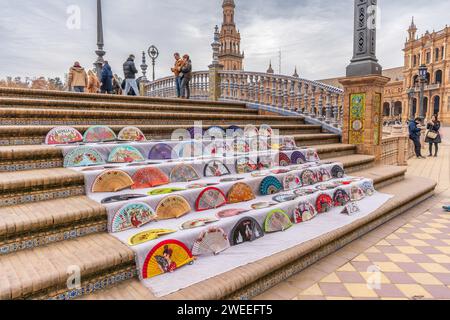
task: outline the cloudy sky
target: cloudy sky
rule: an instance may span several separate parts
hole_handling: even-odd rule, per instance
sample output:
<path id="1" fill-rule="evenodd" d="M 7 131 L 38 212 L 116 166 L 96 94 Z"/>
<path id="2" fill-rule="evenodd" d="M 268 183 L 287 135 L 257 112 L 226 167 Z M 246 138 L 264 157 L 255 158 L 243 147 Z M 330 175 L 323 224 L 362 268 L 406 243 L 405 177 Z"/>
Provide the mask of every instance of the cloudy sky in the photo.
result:
<path id="1" fill-rule="evenodd" d="M 282 74 L 292 74 L 296 65 L 302 77 L 310 79 L 320 79 L 342 75 L 352 55 L 353 0 L 237 0 L 236 22 L 242 37 L 242 47 L 246 53 L 245 69 L 251 71 L 266 71 L 270 58 L 278 74 L 278 49 L 282 51 Z M 0 79 L 9 76 L 63 76 L 73 61 L 78 60 L 85 66 L 90 67 L 95 59 L 96 39 L 96 0 L 0 0 Z M 128 53 L 139 54 L 153 43 L 160 49 L 161 55 L 157 63 L 157 77 L 169 76 L 173 51 L 190 53 L 196 70 L 205 70 L 211 61 L 211 44 L 214 25 L 222 23 L 222 0 L 103 0 L 106 57 L 116 73 L 121 73 L 121 66 Z M 441 30 L 449 21 L 450 1 L 434 0 L 379 0 L 381 11 L 381 27 L 378 33 L 378 57 L 385 68 L 400 66 L 403 62 L 402 49 L 411 19 L 414 14 L 420 35 L 427 30 Z M 78 11 L 80 20 L 74 19 Z"/>

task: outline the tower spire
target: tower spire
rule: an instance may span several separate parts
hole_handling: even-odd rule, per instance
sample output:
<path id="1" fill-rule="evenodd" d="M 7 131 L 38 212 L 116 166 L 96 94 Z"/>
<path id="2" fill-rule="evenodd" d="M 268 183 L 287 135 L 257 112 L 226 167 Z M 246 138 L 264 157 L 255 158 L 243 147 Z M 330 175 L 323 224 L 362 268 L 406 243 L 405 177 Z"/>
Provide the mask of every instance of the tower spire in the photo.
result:
<path id="1" fill-rule="evenodd" d="M 223 21 L 220 33 L 220 43 L 219 60 L 220 64 L 224 66 L 224 70 L 243 70 L 243 63 L 244 55 L 241 51 L 241 45 L 240 47 L 241 39 L 240 34 L 235 24 L 235 11 L 236 5 L 234 0 L 223 0 L 222 9 L 223 7 Z"/>
<path id="2" fill-rule="evenodd" d="M 412 18 L 411 24 L 408 29 L 409 39 L 409 41 L 414 41 L 416 37 L 417 30 L 418 30 L 415 24 L 414 19 L 414 15 Z"/>

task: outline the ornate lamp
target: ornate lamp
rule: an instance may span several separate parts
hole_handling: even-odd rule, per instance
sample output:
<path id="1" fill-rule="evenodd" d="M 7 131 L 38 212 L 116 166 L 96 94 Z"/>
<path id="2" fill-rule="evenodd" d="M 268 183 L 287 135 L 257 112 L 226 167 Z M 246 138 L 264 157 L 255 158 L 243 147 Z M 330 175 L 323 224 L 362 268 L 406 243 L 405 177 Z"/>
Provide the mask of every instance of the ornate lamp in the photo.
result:
<path id="1" fill-rule="evenodd" d="M 149 47 L 148 52 L 149 55 L 152 60 L 153 76 L 152 78 L 154 82 L 155 80 L 155 62 L 156 60 L 159 56 L 159 51 L 156 46 L 153 45 Z"/>

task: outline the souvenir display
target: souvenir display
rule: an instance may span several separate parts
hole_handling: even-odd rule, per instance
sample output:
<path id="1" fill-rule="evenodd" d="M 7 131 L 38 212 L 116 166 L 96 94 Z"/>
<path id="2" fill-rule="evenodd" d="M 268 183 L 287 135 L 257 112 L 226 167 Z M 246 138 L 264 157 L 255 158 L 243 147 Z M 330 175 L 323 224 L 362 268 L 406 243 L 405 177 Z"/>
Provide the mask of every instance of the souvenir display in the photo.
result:
<path id="1" fill-rule="evenodd" d="M 271 176 L 264 178 L 261 183 L 259 190 L 261 195 L 265 196 L 266 195 L 273 195 L 280 192 L 281 191 L 283 187 L 281 183 L 277 178 L 273 176 Z"/>
<path id="2" fill-rule="evenodd" d="M 64 167 L 82 167 L 87 166 L 100 165 L 105 164 L 103 157 L 95 150 L 91 148 L 87 147 L 79 147 L 74 149 L 67 154 L 64 158 Z"/>
<path id="3" fill-rule="evenodd" d="M 82 169 L 80 170 L 83 172 L 101 171 L 105 170 L 106 168 L 103 166 L 99 166 L 101 167 L 90 167 Z"/>
<path id="4" fill-rule="evenodd" d="M 134 183 L 131 189 L 143 189 L 156 187 L 169 184 L 170 183 L 169 179 L 166 174 L 159 169 L 154 167 L 149 167 L 138 170 L 132 177 Z"/>
<path id="5" fill-rule="evenodd" d="M 258 151 L 263 152 L 270 151 L 271 149 L 271 142 L 269 137 L 257 137 L 259 138 L 255 140 L 258 142 L 257 149 Z"/>
<path id="6" fill-rule="evenodd" d="M 265 124 L 263 124 L 262 126 L 261 124 L 259 131 L 259 135 L 265 137 L 269 137 L 273 135 L 273 131 L 271 127 L 269 125 Z"/>
<path id="7" fill-rule="evenodd" d="M 105 126 L 93 126 L 88 129 L 84 134 L 83 141 L 87 143 L 91 143 L 106 142 L 115 141 L 117 138 L 115 133 L 109 127 Z"/>
<path id="8" fill-rule="evenodd" d="M 192 128 L 188 128 L 187 131 L 192 139 L 196 139 L 201 138 L 199 139 L 203 138 L 204 130 L 200 127 L 190 127 Z"/>
<path id="9" fill-rule="evenodd" d="M 291 169 L 275 169 L 270 171 L 272 172 L 271 173 L 279 175 L 277 174 L 283 174 L 288 173 L 292 171 Z"/>
<path id="10" fill-rule="evenodd" d="M 246 125 L 244 129 L 244 136 L 248 138 L 257 137 L 259 133 L 258 128 L 256 126 L 252 125 Z"/>
<path id="11" fill-rule="evenodd" d="M 184 197 L 177 195 L 172 195 L 174 196 L 169 196 L 160 201 L 156 209 L 157 220 L 165 220 L 174 218 L 178 218 L 187 214 L 191 212 L 191 208 L 189 203 Z"/>
<path id="12" fill-rule="evenodd" d="M 353 186 L 351 189 L 351 200 L 354 201 L 358 201 L 362 200 L 365 196 L 365 194 L 363 190 L 359 187 L 357 186 Z"/>
<path id="13" fill-rule="evenodd" d="M 172 159 L 173 151 L 173 149 L 169 145 L 162 143 L 161 143 L 152 147 L 149 153 L 148 158 L 151 160 L 167 160 Z"/>
<path id="14" fill-rule="evenodd" d="M 217 183 L 195 183 L 190 185 L 189 186 L 188 184 L 187 189 L 196 189 L 205 188 L 211 186 L 215 186 L 219 184 Z"/>
<path id="15" fill-rule="evenodd" d="M 273 198 L 274 201 L 281 203 L 287 202 L 295 200 L 298 196 L 294 194 L 281 194 L 274 197 Z"/>
<path id="16" fill-rule="evenodd" d="M 148 192 L 148 195 L 154 196 L 161 195 L 170 194 L 176 192 L 184 191 L 187 189 L 181 188 L 177 188 L 171 187 L 173 188 L 162 188 L 153 190 Z"/>
<path id="17" fill-rule="evenodd" d="M 248 143 L 248 152 L 258 152 L 259 150 L 264 151 L 266 151 L 266 149 L 259 149 L 259 139 L 260 138 L 256 137 L 251 139 L 250 140 Z"/>
<path id="18" fill-rule="evenodd" d="M 227 198 L 227 202 L 230 204 L 245 202 L 253 200 L 256 198 L 251 188 L 251 187 L 244 183 L 238 183 L 234 185 L 233 185 L 231 189 L 228 191 Z"/>
<path id="19" fill-rule="evenodd" d="M 319 161 L 320 159 L 317 153 L 314 149 L 308 149 L 306 152 L 306 160 L 309 162 Z"/>
<path id="20" fill-rule="evenodd" d="M 245 139 L 241 138 L 235 138 L 232 145 L 233 147 L 233 151 L 236 153 L 246 153 L 250 152 L 250 146 L 248 142 Z"/>
<path id="21" fill-rule="evenodd" d="M 251 175 L 253 177 L 265 177 L 271 174 L 269 171 L 264 172 L 262 171 L 255 171 L 257 172 L 252 172 Z"/>
<path id="22" fill-rule="evenodd" d="M 124 128 L 119 132 L 118 136 L 118 140 L 125 141 L 141 142 L 146 141 L 146 138 L 142 131 L 138 128 L 136 127 L 130 126 Z"/>
<path id="23" fill-rule="evenodd" d="M 217 217 L 220 218 L 226 218 L 231 217 L 242 214 L 243 213 L 247 212 L 250 210 L 242 209 L 228 209 L 221 211 L 217 213 Z"/>
<path id="24" fill-rule="evenodd" d="M 243 174 L 252 172 L 256 170 L 257 170 L 257 164 L 253 162 L 250 158 L 246 157 L 241 157 L 236 160 L 236 172 L 239 174 Z"/>
<path id="25" fill-rule="evenodd" d="M 193 255 L 197 256 L 206 255 L 216 255 L 224 251 L 230 247 L 230 245 L 228 237 L 222 229 L 218 228 L 210 228 L 207 230 L 203 231 L 194 243 L 192 250 Z"/>
<path id="26" fill-rule="evenodd" d="M 232 135 L 229 137 L 227 138 L 240 138 L 244 137 L 244 131 L 241 127 L 232 125 L 234 126 L 227 127 L 227 135 L 230 132 L 232 132 Z"/>
<path id="27" fill-rule="evenodd" d="M 196 201 L 196 211 L 204 211 L 218 208 L 226 204 L 227 202 L 225 194 L 219 189 L 213 187 L 209 187 L 201 192 L 199 196 Z"/>
<path id="28" fill-rule="evenodd" d="M 250 217 L 245 217 L 238 222 L 232 230 L 230 234 L 230 244 L 233 246 L 239 245 L 246 242 L 251 242 L 263 237 L 264 236 L 264 232 L 261 227 L 256 220 Z"/>
<path id="29" fill-rule="evenodd" d="M 114 203 L 127 201 L 146 197 L 146 195 L 138 194 L 127 194 L 123 195 L 120 195 L 109 197 L 106 198 L 101 201 L 102 204 L 109 204 Z"/>
<path id="30" fill-rule="evenodd" d="M 287 167 L 287 166 L 291 165 L 291 161 L 288 155 L 282 152 L 278 154 L 278 156 L 279 166 L 283 167 Z"/>
<path id="31" fill-rule="evenodd" d="M 222 157 L 225 153 L 225 149 L 224 142 L 222 141 L 212 141 L 204 146 L 203 155 L 205 157 Z"/>
<path id="32" fill-rule="evenodd" d="M 311 203 L 307 202 L 302 202 L 297 205 L 297 206 L 294 211 L 293 216 L 293 222 L 297 224 L 312 220 L 314 218 L 317 216 L 317 212 L 313 205 Z"/>
<path id="33" fill-rule="evenodd" d="M 345 174 L 344 170 L 341 166 L 337 165 L 336 165 L 332 167 L 331 172 L 332 177 L 335 178 L 341 179 L 343 178 Z"/>
<path id="34" fill-rule="evenodd" d="M 292 227 L 293 225 L 289 217 L 283 210 L 279 209 L 275 209 L 270 212 L 267 216 L 265 220 L 264 227 L 264 231 L 267 233 L 271 233 L 275 232 L 284 231 Z"/>
<path id="35" fill-rule="evenodd" d="M 349 202 L 351 201 L 350 197 L 346 191 L 342 189 L 337 189 L 334 193 L 333 198 L 334 206 L 338 207 L 340 206 L 344 206 Z"/>
<path id="36" fill-rule="evenodd" d="M 292 164 L 303 164 L 307 162 L 305 155 L 302 152 L 298 151 L 294 151 L 291 155 L 291 160 Z"/>
<path id="37" fill-rule="evenodd" d="M 69 127 L 56 127 L 51 130 L 46 136 L 45 140 L 45 144 L 50 145 L 54 145 L 69 144 L 81 142 L 83 141 L 83 137 L 80 132 L 73 128 Z"/>
<path id="38" fill-rule="evenodd" d="M 310 170 L 304 170 L 300 175 L 300 179 L 303 186 L 305 186 L 314 185 L 316 182 L 317 184 L 317 178 L 316 173 Z"/>
<path id="39" fill-rule="evenodd" d="M 355 202 L 351 202 L 347 204 L 341 213 L 342 214 L 349 215 L 347 216 L 352 216 L 360 212 L 362 212 L 361 211 L 357 203 Z"/>
<path id="40" fill-rule="evenodd" d="M 300 187 L 301 187 L 301 183 L 300 179 L 297 175 L 293 174 L 287 174 L 283 179 L 283 186 L 285 191 L 287 191 L 297 189 Z"/>
<path id="41" fill-rule="evenodd" d="M 180 142 L 174 149 L 175 154 L 180 158 L 182 159 L 189 158 L 194 158 L 199 157 L 203 155 L 203 147 L 202 143 L 198 142 Z"/>
<path id="42" fill-rule="evenodd" d="M 329 195 L 325 194 L 320 194 L 322 195 L 319 195 L 316 201 L 316 209 L 319 214 L 324 213 L 330 211 L 333 206 L 333 201 L 331 197 Z"/>
<path id="43" fill-rule="evenodd" d="M 364 191 L 367 196 L 372 196 L 375 192 L 375 190 L 372 182 L 366 181 L 361 186 L 362 190 Z"/>
<path id="44" fill-rule="evenodd" d="M 284 136 L 285 137 L 281 137 L 281 141 L 280 150 L 285 151 L 295 150 L 297 148 L 295 139 L 294 137 Z M 294 161 L 293 163 L 295 163 Z"/>
<path id="45" fill-rule="evenodd" d="M 232 182 L 240 181 L 246 179 L 242 177 L 226 177 L 228 178 L 224 178 L 220 180 L 221 183 Z"/>
<path id="46" fill-rule="evenodd" d="M 205 131 L 204 135 L 204 139 L 205 139 L 208 141 L 212 139 L 212 138 L 218 140 L 223 140 L 226 138 L 226 134 L 225 130 L 221 127 L 217 126 L 212 126 Z"/>
<path id="47" fill-rule="evenodd" d="M 205 226 L 205 225 L 217 222 L 220 219 L 214 218 L 198 218 L 200 219 L 191 220 L 184 223 L 180 226 L 180 229 L 183 230 L 187 230 Z"/>
<path id="48" fill-rule="evenodd" d="M 256 203 L 251 205 L 252 209 L 257 210 L 268 208 L 273 206 L 277 204 L 276 203 L 264 202 L 258 202 L 260 203 Z"/>
<path id="49" fill-rule="evenodd" d="M 314 188 L 305 188 L 298 190 L 294 190 L 294 194 L 298 195 L 296 196 L 301 196 L 310 195 L 315 193 L 319 191 L 318 190 Z"/>
<path id="50" fill-rule="evenodd" d="M 331 173 L 328 170 L 324 168 L 320 168 L 317 172 L 317 177 L 319 182 L 324 182 L 328 181 L 332 179 Z"/>
<path id="51" fill-rule="evenodd" d="M 198 180 L 201 178 L 200 177 L 196 171 L 192 166 L 185 164 L 181 164 L 172 169 L 170 173 L 170 181 L 173 183 L 189 182 Z"/>
<path id="52" fill-rule="evenodd" d="M 168 240 L 162 242 L 153 248 L 148 254 L 144 262 L 142 278 L 145 279 L 151 278 L 166 273 L 173 273 L 176 269 L 188 264 L 192 264 L 194 261 L 194 257 L 186 245 L 179 241 L 175 240 Z"/>
<path id="53" fill-rule="evenodd" d="M 154 230 L 149 230 L 141 232 L 129 238 L 128 243 L 130 246 L 134 246 L 138 245 L 157 239 L 162 236 L 163 236 L 177 232 L 176 230 L 164 229 L 152 229 Z"/>
<path id="54" fill-rule="evenodd" d="M 112 220 L 110 230 L 112 233 L 121 232 L 133 228 L 139 228 L 144 225 L 156 219 L 156 215 L 151 207 L 144 203 L 134 203 L 126 205 L 116 212 Z"/>
<path id="55" fill-rule="evenodd" d="M 108 162 L 113 163 L 123 163 L 140 162 L 145 160 L 145 159 L 142 155 L 139 150 L 138 151 L 135 147 L 129 146 L 120 146 L 115 148 L 111 151 L 111 152 L 108 159 Z"/>
<path id="56" fill-rule="evenodd" d="M 314 187 L 317 189 L 323 191 L 328 190 L 328 188 L 325 184 L 321 184 Z"/>
<path id="57" fill-rule="evenodd" d="M 131 187 L 135 183 L 132 179 L 126 172 L 119 170 L 109 170 L 104 172 L 97 176 L 93 184 L 91 189 L 93 193 L 117 192 Z"/>
<path id="58" fill-rule="evenodd" d="M 209 177 L 219 177 L 223 176 L 228 175 L 231 173 L 227 166 L 222 162 L 217 160 L 214 160 L 207 163 L 204 169 L 204 177 L 208 178 Z"/>

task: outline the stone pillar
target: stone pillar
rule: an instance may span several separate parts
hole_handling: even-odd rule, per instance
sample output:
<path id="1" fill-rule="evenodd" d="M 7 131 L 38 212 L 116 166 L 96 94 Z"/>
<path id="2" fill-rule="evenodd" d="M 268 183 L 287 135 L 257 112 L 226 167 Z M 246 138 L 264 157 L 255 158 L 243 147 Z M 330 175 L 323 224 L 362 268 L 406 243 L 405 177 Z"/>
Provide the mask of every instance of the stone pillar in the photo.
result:
<path id="1" fill-rule="evenodd" d="M 219 72 L 223 70 L 223 66 L 219 65 L 212 65 L 210 66 L 209 67 L 209 99 L 213 101 L 218 101 L 221 96 L 221 89 L 220 85 L 221 83 L 221 79 L 219 73 Z"/>
<path id="2" fill-rule="evenodd" d="M 381 146 L 382 134 L 381 122 L 383 94 L 385 85 L 391 80 L 386 77 L 378 75 L 368 75 L 366 76 L 358 76 L 339 79 L 339 82 L 343 85 L 344 89 L 343 123 L 342 134 L 343 143 L 356 145 L 358 154 L 375 155 L 375 161 L 380 161 L 382 148 Z"/>

